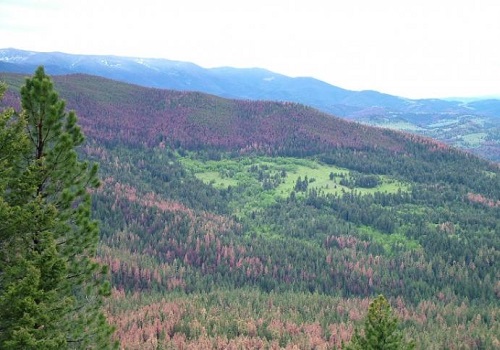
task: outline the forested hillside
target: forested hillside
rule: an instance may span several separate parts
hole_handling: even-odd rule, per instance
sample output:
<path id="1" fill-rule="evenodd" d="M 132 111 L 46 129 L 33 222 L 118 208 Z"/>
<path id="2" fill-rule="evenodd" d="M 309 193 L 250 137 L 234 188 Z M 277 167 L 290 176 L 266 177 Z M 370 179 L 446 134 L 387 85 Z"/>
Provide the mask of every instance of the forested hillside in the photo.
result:
<path id="1" fill-rule="evenodd" d="M 407 131 L 436 139 L 453 146 L 461 148 L 496 162 L 500 161 L 500 100 L 411 99 L 369 90 L 361 91 L 353 91 L 344 89 L 313 78 L 301 77 L 294 78 L 279 74 L 260 68 L 203 68 L 192 63 L 157 59 L 110 56 L 76 55 L 57 52 L 47 53 L 8 49 L 0 49 L 0 71 L 30 74 L 38 65 L 44 65 L 49 74 L 62 75 L 80 73 L 94 75 L 137 85 L 182 91 L 197 91 L 228 98 L 251 100 L 291 101 L 314 107 L 324 112 L 366 124 Z"/>
<path id="2" fill-rule="evenodd" d="M 415 339 L 418 349 L 488 349 L 500 346 L 500 269 L 500 167 L 430 139 L 344 121 L 296 103 L 231 100 L 204 94 L 141 88 L 87 75 L 55 76 L 55 85 L 69 108 L 75 109 L 88 140 L 81 150 L 81 157 L 99 163 L 102 186 L 93 192 L 93 214 L 101 223 L 100 261 L 110 266 L 114 294 L 106 310 L 124 349 L 182 348 L 336 348 L 349 341 L 355 327 L 362 322 L 371 300 L 381 293 L 388 298 L 408 339 Z M 11 87 L 2 103 L 18 107 L 18 89 L 24 80 L 19 75 L 0 75 Z"/>

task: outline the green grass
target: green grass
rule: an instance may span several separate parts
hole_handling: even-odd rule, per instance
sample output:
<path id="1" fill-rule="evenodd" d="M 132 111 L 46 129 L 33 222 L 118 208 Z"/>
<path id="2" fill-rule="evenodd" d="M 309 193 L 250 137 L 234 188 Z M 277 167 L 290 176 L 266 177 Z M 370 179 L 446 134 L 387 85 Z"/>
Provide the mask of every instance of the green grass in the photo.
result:
<path id="1" fill-rule="evenodd" d="M 230 186 L 237 186 L 238 182 L 235 178 L 223 177 L 219 172 L 215 171 L 206 171 L 208 172 L 196 173 L 196 177 L 201 180 L 205 183 L 210 184 L 216 188 L 221 189 L 226 189 Z"/>
<path id="2" fill-rule="evenodd" d="M 349 178 L 351 173 L 349 169 L 326 165 L 314 161 L 309 164 L 303 165 L 297 165 L 288 175 L 284 183 L 277 188 L 279 195 L 284 194 L 289 195 L 294 189 L 296 182 L 299 177 L 303 180 L 307 175 L 308 181 L 315 180 L 309 183 L 308 189 L 313 189 L 321 191 L 325 194 L 341 194 L 344 192 L 356 191 L 361 194 L 372 194 L 376 192 L 396 193 L 400 190 L 404 191 L 408 190 L 408 186 L 387 176 L 379 176 L 380 185 L 373 188 L 366 188 L 356 187 L 352 189 L 340 184 L 342 177 Z M 329 179 L 332 172 L 334 175 L 333 179 Z"/>
<path id="3" fill-rule="evenodd" d="M 389 193 L 395 193 L 408 190 L 408 185 L 387 176 L 378 176 L 380 184 L 373 188 L 363 188 L 359 187 L 351 188 L 339 184 L 342 178 L 350 179 L 351 173 L 349 169 L 324 164 L 312 159 L 301 159 L 289 157 L 251 157 L 217 160 L 202 160 L 197 158 L 196 154 L 192 153 L 184 157 L 179 157 L 180 162 L 200 180 L 219 189 L 226 189 L 230 187 L 242 187 L 244 202 L 232 203 L 236 215 L 245 215 L 252 211 L 261 210 L 276 203 L 279 198 L 287 198 L 295 189 L 296 182 L 299 178 L 303 181 L 306 177 L 309 181 L 307 190 L 315 190 L 323 194 L 341 194 L 347 192 L 355 191 L 360 194 L 372 194 L 376 192 Z M 263 189 L 263 183 L 259 178 L 259 172 L 272 178 L 279 177 L 281 182 L 275 187 L 270 189 Z M 305 194 L 300 192 L 296 196 L 302 196 Z M 333 172 L 333 178 L 329 177 Z M 283 178 L 282 174 L 287 174 Z"/>
<path id="4" fill-rule="evenodd" d="M 297 165 L 289 171 L 285 180 L 276 190 L 278 195 L 284 195 L 287 197 L 293 191 L 299 176 L 303 181 L 306 177 L 310 180 L 308 187 L 310 189 L 322 190 L 325 194 L 328 193 L 334 194 L 335 193 L 340 193 L 343 186 L 337 185 L 339 177 L 335 177 L 335 181 L 330 180 L 330 173 L 342 174 L 345 176 L 349 176 L 349 170 L 331 166 L 324 165 L 317 163 L 312 163 L 305 165 Z"/>
<path id="5" fill-rule="evenodd" d="M 361 234 L 366 236 L 373 241 L 383 246 L 384 250 L 389 254 L 391 254 L 394 247 L 398 246 L 402 247 L 406 250 L 418 250 L 422 249 L 421 245 L 416 241 L 407 238 L 404 234 L 400 233 L 385 234 L 377 230 L 372 227 L 366 226 L 361 226 L 357 228 Z"/>
<path id="6" fill-rule="evenodd" d="M 476 147 L 480 146 L 488 135 L 487 133 L 471 133 L 473 134 L 468 134 L 464 135 L 461 137 L 462 141 L 461 143 L 465 146 L 465 145 L 471 147 Z"/>

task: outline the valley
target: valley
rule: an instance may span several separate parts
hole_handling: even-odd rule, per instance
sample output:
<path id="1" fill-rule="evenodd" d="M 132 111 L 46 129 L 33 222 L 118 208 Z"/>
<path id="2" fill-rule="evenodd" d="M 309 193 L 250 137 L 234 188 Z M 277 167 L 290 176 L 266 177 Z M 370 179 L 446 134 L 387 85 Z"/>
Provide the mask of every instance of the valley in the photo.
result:
<path id="1" fill-rule="evenodd" d="M 228 99 L 203 93 L 146 88 L 88 75 L 54 76 L 54 83 L 69 109 L 75 110 L 87 139 L 78 152 L 82 158 L 99 164 L 100 187 L 92 192 L 92 213 L 100 223 L 99 261 L 108 266 L 113 291 L 104 309 L 115 330 L 123 349 L 220 348 L 316 348 L 321 349 L 340 348 L 363 322 L 370 301 L 381 293 L 389 299 L 407 339 L 415 339 L 418 349 L 468 349 L 499 347 L 500 211 L 500 169 L 498 164 L 425 137 L 354 123 L 297 103 Z M 2 104 L 19 108 L 18 86 L 22 85 L 23 75 L 1 73 L 0 79 L 10 85 Z M 485 137 L 481 132 L 463 139 L 472 144 Z"/>

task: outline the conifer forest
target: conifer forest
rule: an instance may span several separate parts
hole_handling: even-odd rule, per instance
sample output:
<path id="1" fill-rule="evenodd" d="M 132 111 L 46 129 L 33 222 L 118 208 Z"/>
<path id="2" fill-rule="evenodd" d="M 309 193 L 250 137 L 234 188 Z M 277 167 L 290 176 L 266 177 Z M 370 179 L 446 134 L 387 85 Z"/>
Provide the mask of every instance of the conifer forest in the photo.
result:
<path id="1" fill-rule="evenodd" d="M 0 349 L 15 349 L 493 349 L 500 348 L 500 165 L 423 136 L 363 125 L 335 117 L 303 105 L 287 102 L 233 100 L 200 93 L 146 88 L 82 74 L 48 77 L 40 67 L 31 77 L 1 73 L 0 174 Z"/>

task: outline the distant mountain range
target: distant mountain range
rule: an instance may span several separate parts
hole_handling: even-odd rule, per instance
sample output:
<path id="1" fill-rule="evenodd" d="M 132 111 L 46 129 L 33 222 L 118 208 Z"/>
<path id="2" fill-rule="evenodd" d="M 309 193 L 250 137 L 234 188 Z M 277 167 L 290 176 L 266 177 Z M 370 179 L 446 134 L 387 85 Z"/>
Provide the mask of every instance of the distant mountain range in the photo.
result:
<path id="1" fill-rule="evenodd" d="M 496 161 L 500 161 L 500 100 L 491 99 L 467 102 L 436 99 L 410 99 L 386 94 L 375 91 L 353 91 L 340 88 L 309 77 L 293 78 L 258 68 L 243 69 L 226 67 L 206 69 L 192 63 L 168 60 L 111 56 L 75 55 L 56 52 L 44 53 L 12 49 L 0 49 L 0 72 L 32 74 L 38 65 L 44 65 L 47 72 L 52 75 L 61 75 L 75 73 L 84 73 L 148 87 L 203 92 L 229 98 L 257 100 L 291 101 L 311 106 L 328 113 L 367 124 L 380 126 L 412 132 L 438 139 L 452 145 L 470 150 L 477 154 Z"/>

